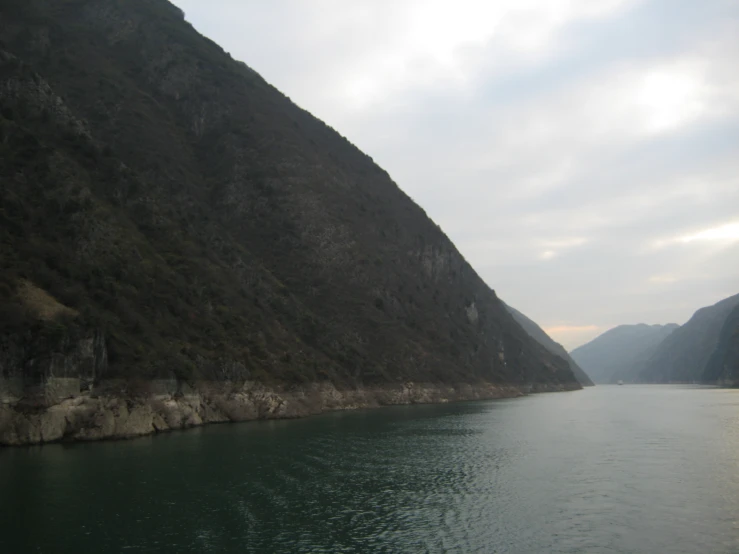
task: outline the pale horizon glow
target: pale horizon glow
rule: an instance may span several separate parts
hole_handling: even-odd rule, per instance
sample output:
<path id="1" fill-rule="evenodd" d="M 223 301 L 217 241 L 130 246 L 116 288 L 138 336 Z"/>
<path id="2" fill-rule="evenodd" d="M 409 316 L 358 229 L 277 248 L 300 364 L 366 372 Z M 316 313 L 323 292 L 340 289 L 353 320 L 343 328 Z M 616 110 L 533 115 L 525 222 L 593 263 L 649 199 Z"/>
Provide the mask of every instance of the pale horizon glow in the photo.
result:
<path id="1" fill-rule="evenodd" d="M 722 0 L 458 0 L 312 0 L 211 0 L 175 0 L 191 24 L 316 116 L 328 123 L 369 155 L 439 224 L 475 269 L 503 300 L 529 316 L 569 350 L 618 324 L 684 323 L 698 309 L 739 292 L 739 79 L 739 3 Z"/>
<path id="2" fill-rule="evenodd" d="M 596 325 L 571 326 L 569 325 L 554 325 L 543 330 L 554 340 L 564 345 L 572 341 L 574 336 L 583 341 L 583 343 L 594 338 L 606 330 Z M 573 350 L 571 348 L 567 350 Z"/>

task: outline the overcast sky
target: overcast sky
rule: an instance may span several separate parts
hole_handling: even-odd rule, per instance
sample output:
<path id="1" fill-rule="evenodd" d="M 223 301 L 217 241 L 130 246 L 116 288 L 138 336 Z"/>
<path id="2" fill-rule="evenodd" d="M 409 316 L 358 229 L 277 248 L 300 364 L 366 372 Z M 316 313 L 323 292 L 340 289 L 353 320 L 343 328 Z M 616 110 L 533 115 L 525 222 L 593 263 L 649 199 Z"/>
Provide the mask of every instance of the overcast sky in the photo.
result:
<path id="1" fill-rule="evenodd" d="M 739 292 L 739 0 L 343 0 L 175 0 L 194 27 L 245 62 L 294 101 L 342 133 L 370 156 L 444 229 L 470 263 L 502 299 L 524 312 L 570 350 L 619 323 L 684 323 L 696 309 Z"/>

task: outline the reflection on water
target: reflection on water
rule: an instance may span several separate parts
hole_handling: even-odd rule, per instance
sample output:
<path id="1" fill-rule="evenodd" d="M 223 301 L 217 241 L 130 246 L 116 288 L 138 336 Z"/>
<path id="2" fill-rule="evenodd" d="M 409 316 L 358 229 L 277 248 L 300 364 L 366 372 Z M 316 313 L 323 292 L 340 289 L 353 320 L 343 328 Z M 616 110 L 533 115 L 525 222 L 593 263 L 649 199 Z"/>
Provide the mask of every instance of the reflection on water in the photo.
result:
<path id="1" fill-rule="evenodd" d="M 0 450 L 0 541 L 4 552 L 584 552 L 652 553 L 657 552 L 739 552 L 739 392 L 704 387 L 599 387 L 580 392 L 538 395 L 521 399 L 335 413 L 309 419 L 216 426 L 129 441 Z"/>

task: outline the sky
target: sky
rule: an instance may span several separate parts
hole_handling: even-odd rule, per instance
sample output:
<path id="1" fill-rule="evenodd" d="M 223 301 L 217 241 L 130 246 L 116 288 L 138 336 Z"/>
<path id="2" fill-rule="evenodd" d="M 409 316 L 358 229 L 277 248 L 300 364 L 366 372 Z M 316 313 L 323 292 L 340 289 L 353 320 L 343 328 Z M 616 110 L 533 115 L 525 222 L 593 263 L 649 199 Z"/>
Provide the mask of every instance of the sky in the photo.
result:
<path id="1" fill-rule="evenodd" d="M 556 340 L 570 350 L 618 324 L 686 322 L 694 311 L 739 291 L 739 0 L 308 0 L 174 0 L 197 30 L 243 61 L 298 104 L 339 131 L 376 161 L 442 228 L 498 296 L 540 324 Z"/>

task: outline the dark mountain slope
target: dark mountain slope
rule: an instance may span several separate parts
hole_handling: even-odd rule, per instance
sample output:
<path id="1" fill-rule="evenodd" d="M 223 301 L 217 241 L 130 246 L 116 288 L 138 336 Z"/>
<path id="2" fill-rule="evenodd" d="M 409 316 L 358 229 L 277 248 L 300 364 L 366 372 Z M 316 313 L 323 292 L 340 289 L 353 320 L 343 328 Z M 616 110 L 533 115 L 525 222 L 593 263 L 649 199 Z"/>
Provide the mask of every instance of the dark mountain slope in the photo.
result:
<path id="1" fill-rule="evenodd" d="M 163 0 L 21 0 L 0 2 L 0 218 L 2 339 L 0 361 L 3 379 L 21 397 L 49 404 L 50 378 L 83 379 L 81 384 L 175 377 L 181 382 L 250 380 L 277 386 L 324 382 L 347 388 L 405 382 L 491 384 L 529 389 L 579 387 L 567 364 L 529 338 L 438 227 L 367 156 L 191 28 L 178 9 Z"/>
<path id="2" fill-rule="evenodd" d="M 718 339 L 718 343 L 707 365 L 703 375 L 703 382 L 739 386 L 739 304 L 730 313 L 726 319 Z"/>
<path id="3" fill-rule="evenodd" d="M 519 311 L 507 304 L 505 304 L 508 310 L 520 326 L 533 338 L 548 350 L 566 361 L 580 384 L 584 386 L 593 386 L 593 383 L 588 376 L 569 355 L 562 345 L 553 340 L 539 325 Z"/>
<path id="4" fill-rule="evenodd" d="M 584 345 L 577 348 L 570 352 L 571 356 L 587 373 L 595 383 L 613 383 L 620 379 L 627 381 L 632 381 L 642 368 L 642 364 L 665 338 L 678 328 L 677 324 L 657 325 L 635 324 L 637 325 L 622 325 L 609 330 Z"/>
<path id="5" fill-rule="evenodd" d="M 676 382 L 703 382 L 708 362 L 719 343 L 719 338 L 728 316 L 739 303 L 739 294 L 723 300 L 711 306 L 699 309 L 690 320 L 665 339 L 645 363 L 639 377 L 641 381 L 657 383 Z"/>

